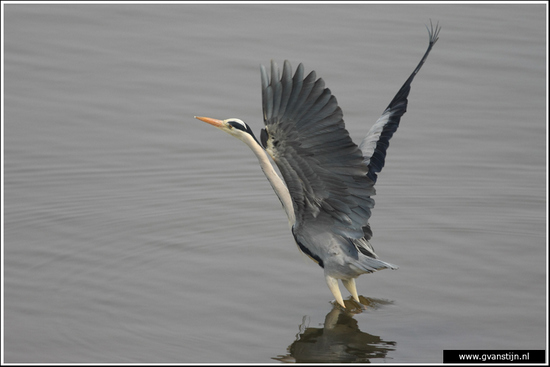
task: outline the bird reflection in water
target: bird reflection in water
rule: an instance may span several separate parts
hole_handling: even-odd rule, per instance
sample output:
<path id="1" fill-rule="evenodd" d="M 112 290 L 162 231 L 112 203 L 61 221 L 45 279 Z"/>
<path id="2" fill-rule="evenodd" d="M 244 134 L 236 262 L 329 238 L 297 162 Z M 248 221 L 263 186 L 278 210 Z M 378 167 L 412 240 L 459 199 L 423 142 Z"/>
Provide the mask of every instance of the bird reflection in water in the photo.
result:
<path id="1" fill-rule="evenodd" d="M 323 327 L 317 328 L 306 325 L 307 316 L 303 318 L 299 333 L 295 341 L 287 348 L 288 354 L 272 358 L 284 362 L 291 363 L 354 362 L 369 362 L 386 358 L 388 351 L 395 350 L 396 341 L 385 341 L 381 337 L 363 332 L 359 329 L 357 321 L 353 318 L 354 314 L 360 313 L 366 309 L 375 309 L 392 302 L 378 299 L 360 297 L 361 305 L 353 300 L 346 300 L 346 310 L 336 303 L 333 308 L 326 316 Z"/>

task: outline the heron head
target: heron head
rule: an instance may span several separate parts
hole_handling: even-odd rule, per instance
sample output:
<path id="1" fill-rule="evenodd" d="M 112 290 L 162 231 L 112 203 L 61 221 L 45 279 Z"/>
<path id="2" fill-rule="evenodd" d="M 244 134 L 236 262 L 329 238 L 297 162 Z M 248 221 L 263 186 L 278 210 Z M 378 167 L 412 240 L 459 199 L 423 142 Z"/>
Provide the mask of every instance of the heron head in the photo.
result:
<path id="1" fill-rule="evenodd" d="M 216 127 L 245 142 L 251 137 L 257 141 L 250 127 L 243 121 L 239 119 L 235 118 L 231 118 L 224 120 L 220 120 L 212 118 L 206 117 L 201 117 L 195 116 L 196 119 L 200 120 Z"/>

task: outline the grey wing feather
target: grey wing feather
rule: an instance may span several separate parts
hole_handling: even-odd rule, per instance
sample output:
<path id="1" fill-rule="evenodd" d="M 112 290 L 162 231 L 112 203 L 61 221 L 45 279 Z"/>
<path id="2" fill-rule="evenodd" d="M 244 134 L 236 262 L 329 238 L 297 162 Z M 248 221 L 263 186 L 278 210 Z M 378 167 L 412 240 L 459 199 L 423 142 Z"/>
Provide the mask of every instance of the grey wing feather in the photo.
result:
<path id="1" fill-rule="evenodd" d="M 433 46 L 438 39 L 440 28 L 438 24 L 434 28 L 430 21 L 431 28 L 428 29 L 429 35 L 429 46 L 423 57 L 413 72 L 406 81 L 380 117 L 372 127 L 360 146 L 365 158 L 365 162 L 369 168 L 368 176 L 372 181 L 376 182 L 377 178 L 377 173 L 381 171 L 385 163 L 386 151 L 389 145 L 389 141 L 398 127 L 402 116 L 406 112 L 408 100 L 407 100 L 410 90 L 412 81 L 423 65 L 429 54 Z"/>
<path id="2" fill-rule="evenodd" d="M 401 117 L 405 112 L 411 83 L 423 64 L 437 39 L 440 27 L 429 28 L 430 44 L 423 58 L 361 144 L 361 148 L 354 144 L 345 128 L 342 112 L 331 92 L 312 70 L 305 78 L 303 64 L 299 65 L 293 77 L 289 62 L 285 60 L 282 75 L 272 60 L 270 76 L 261 65 L 262 100 L 265 127 L 261 134 L 262 144 L 277 165 L 286 183 L 292 199 L 296 220 L 293 227 L 293 233 L 300 248 L 323 267 L 325 261 L 335 261 L 339 256 L 329 256 L 333 251 L 348 254 L 343 257 L 352 262 L 358 273 L 353 273 L 350 267 L 339 268 L 338 264 L 330 266 L 333 270 L 347 276 L 355 276 L 361 272 L 369 272 L 388 267 L 396 267 L 378 259 L 369 241 L 373 234 L 368 223 L 374 203 L 376 175 L 383 167 L 389 141 L 398 126 Z"/>
<path id="3" fill-rule="evenodd" d="M 279 75 L 277 65 L 272 61 L 270 79 L 265 68 L 261 66 L 262 86 L 262 96 L 265 127 L 261 136 L 262 143 L 277 165 L 287 185 L 293 202 L 296 219 L 295 226 L 297 230 L 304 221 L 314 221 L 321 212 L 329 214 L 333 219 L 334 224 L 332 230 L 348 237 L 361 238 L 366 235 L 362 227 L 367 227 L 374 200 L 370 197 L 374 194 L 373 181 L 367 177 L 368 167 L 364 163 L 363 154 L 353 142 L 345 128 L 341 110 L 335 98 L 322 79 L 316 79 L 316 75 L 313 71 L 304 77 L 303 64 L 299 65 L 292 78 L 289 61 L 284 61 L 283 74 Z"/>

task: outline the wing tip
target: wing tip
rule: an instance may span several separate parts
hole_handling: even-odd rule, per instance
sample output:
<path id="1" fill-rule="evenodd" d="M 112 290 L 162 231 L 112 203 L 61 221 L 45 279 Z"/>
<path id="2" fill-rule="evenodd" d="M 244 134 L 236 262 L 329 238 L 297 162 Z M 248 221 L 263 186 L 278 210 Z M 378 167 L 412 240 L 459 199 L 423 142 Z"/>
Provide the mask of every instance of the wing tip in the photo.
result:
<path id="1" fill-rule="evenodd" d="M 430 25 L 429 29 L 427 24 L 425 25 L 428 31 L 429 35 L 429 42 L 432 46 L 436 43 L 439 38 L 439 34 L 441 30 L 441 26 L 439 25 L 439 21 L 436 22 L 435 29 L 432 21 L 430 18 Z"/>

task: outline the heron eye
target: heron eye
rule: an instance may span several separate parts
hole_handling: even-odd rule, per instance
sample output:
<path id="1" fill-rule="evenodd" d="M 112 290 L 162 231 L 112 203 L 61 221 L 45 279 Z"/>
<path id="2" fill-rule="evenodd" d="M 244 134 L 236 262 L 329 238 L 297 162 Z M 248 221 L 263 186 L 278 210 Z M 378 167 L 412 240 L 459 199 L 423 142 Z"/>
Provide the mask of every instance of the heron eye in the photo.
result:
<path id="1" fill-rule="evenodd" d="M 228 122 L 229 126 L 236 128 L 243 131 L 247 131 L 247 127 L 243 122 L 236 120 L 231 120 L 229 121 Z"/>

